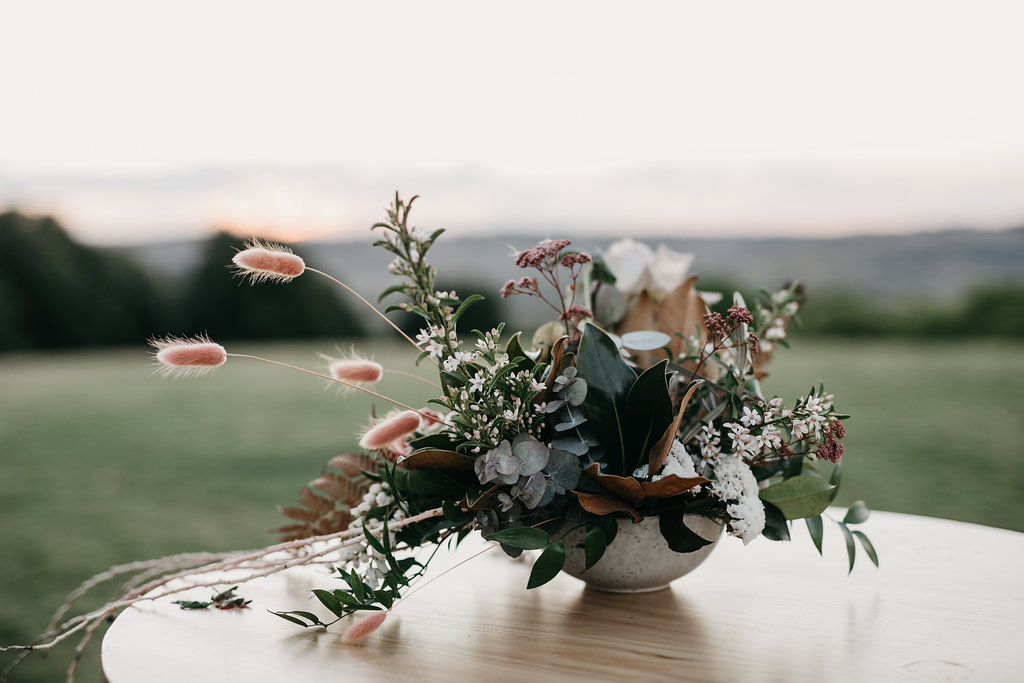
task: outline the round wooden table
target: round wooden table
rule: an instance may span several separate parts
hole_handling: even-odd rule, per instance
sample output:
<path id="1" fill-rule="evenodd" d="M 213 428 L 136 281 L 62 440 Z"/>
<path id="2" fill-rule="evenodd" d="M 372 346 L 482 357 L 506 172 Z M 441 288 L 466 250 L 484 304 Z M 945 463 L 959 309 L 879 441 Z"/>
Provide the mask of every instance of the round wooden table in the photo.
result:
<path id="1" fill-rule="evenodd" d="M 253 601 L 249 610 L 183 612 L 166 598 L 127 609 L 114 622 L 103 641 L 102 664 L 110 683 L 317 681 L 681 681 L 1024 681 L 1024 534 L 951 521 L 891 513 L 875 513 L 862 527 L 879 551 L 881 568 L 876 570 L 862 553 L 850 577 L 839 528 L 826 521 L 824 558 L 819 557 L 801 523 L 795 524 L 792 543 L 774 543 L 761 538 L 744 548 L 738 539 L 724 538 L 705 564 L 664 591 L 630 596 L 598 593 L 565 574 L 539 589 L 525 590 L 529 565 L 507 559 L 499 550 L 488 552 L 445 574 L 395 607 L 382 627 L 357 647 L 338 642 L 344 622 L 329 630 L 299 628 L 265 611 L 300 609 L 327 615 L 308 590 L 342 585 L 320 569 L 298 568 L 243 585 L 238 592 Z M 484 546 L 473 536 L 455 554 L 440 554 L 430 569 L 434 577 Z M 178 597 L 208 600 L 210 589 L 195 589 Z"/>

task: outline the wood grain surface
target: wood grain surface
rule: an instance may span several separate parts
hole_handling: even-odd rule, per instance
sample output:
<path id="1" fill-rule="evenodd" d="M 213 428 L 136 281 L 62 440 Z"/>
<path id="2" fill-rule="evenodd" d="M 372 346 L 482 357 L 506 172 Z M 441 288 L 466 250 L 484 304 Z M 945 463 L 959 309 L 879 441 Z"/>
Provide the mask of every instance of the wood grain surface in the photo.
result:
<path id="1" fill-rule="evenodd" d="M 127 609 L 109 629 L 102 647 L 103 670 L 111 683 L 218 681 L 526 681 L 1013 681 L 1024 680 L 1024 534 L 950 521 L 889 513 L 875 513 L 861 528 L 872 538 L 881 558 L 877 571 L 862 554 L 849 577 L 841 532 L 826 520 L 825 558 L 818 557 L 801 523 L 794 524 L 794 542 L 777 544 L 760 538 L 745 548 L 738 539 L 724 538 L 709 559 L 693 573 L 674 582 L 669 590 L 632 596 L 598 593 L 565 574 L 539 589 L 525 590 L 530 566 L 491 550 L 444 574 L 447 569 L 486 546 L 473 536 L 456 553 L 439 555 L 430 573 L 438 578 L 397 605 L 381 628 L 356 647 L 338 641 L 344 622 L 330 629 L 301 629 L 265 611 L 301 609 L 329 616 L 309 594 L 309 589 L 341 587 L 323 569 L 299 568 L 241 586 L 238 593 L 254 601 L 250 609 L 230 611 L 182 611 L 166 598 Z M 195 589 L 182 597 L 208 600 L 210 589 Z"/>

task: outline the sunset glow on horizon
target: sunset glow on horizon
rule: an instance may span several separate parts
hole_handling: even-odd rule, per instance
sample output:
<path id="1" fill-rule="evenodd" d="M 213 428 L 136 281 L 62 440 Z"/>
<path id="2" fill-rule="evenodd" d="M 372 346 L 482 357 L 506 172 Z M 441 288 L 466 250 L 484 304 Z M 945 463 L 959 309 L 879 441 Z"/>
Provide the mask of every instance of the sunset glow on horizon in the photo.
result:
<path id="1" fill-rule="evenodd" d="M 132 243 L 200 237 L 219 225 L 239 226 L 281 238 L 354 239 L 376 220 L 395 191 L 424 194 L 419 220 L 462 236 L 517 230 L 724 236 L 785 235 L 835 236 L 967 227 L 994 230 L 1024 224 L 1024 92 L 1018 85 L 1024 68 L 1024 5 L 1010 0 L 973 2 L 899 0 L 879 6 L 849 0 L 824 4 L 786 0 L 774 3 L 648 2 L 625 6 L 609 3 L 519 3 L 512 9 L 469 2 L 360 4 L 331 2 L 179 4 L 161 10 L 131 2 L 29 3 L 0 9 L 0 21 L 12 29 L 0 49 L 7 94 L 0 130 L 0 207 L 55 215 L 78 237 L 91 243 Z"/>

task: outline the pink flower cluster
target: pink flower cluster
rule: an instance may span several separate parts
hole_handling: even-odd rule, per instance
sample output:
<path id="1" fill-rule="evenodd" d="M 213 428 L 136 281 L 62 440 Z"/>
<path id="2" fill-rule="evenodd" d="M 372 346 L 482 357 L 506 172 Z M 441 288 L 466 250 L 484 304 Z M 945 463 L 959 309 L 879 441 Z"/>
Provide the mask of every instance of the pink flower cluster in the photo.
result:
<path id="1" fill-rule="evenodd" d="M 836 464 L 841 459 L 846 447 L 838 441 L 845 436 L 845 429 L 842 424 L 838 419 L 833 419 L 824 429 L 824 439 L 817 449 L 816 454 L 819 459 L 828 460 Z"/>
<path id="2" fill-rule="evenodd" d="M 516 259 L 516 267 L 527 268 L 531 267 L 540 269 L 551 268 L 556 264 L 560 252 L 571 244 L 571 240 L 563 239 L 547 240 L 532 248 L 519 253 Z"/>

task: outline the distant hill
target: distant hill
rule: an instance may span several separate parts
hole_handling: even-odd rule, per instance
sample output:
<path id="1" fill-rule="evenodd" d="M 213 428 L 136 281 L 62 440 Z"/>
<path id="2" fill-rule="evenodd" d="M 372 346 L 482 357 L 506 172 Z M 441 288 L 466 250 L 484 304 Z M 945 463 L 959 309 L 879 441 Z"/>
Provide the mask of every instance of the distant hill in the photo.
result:
<path id="1" fill-rule="evenodd" d="M 878 303 L 891 304 L 914 300 L 945 301 L 957 299 L 974 286 L 996 282 L 1024 284 L 1024 227 L 1006 231 L 955 230 L 894 236 L 866 236 L 838 239 L 675 239 L 655 238 L 647 240 L 653 247 L 662 241 L 674 249 L 696 254 L 694 270 L 706 281 L 734 283 L 738 286 L 776 288 L 794 278 L 806 284 L 812 297 L 815 292 L 852 291 Z M 511 251 L 535 245 L 543 235 L 512 234 L 438 241 L 430 255 L 442 282 L 476 283 L 483 291 L 497 292 L 503 282 L 520 274 L 512 263 Z M 369 233 L 365 242 L 311 242 L 301 245 L 314 266 L 336 275 L 369 298 L 394 282 L 385 270 L 391 255 L 371 246 Z M 199 241 L 118 248 L 168 279 L 181 276 L 199 260 Z M 534 302 L 516 298 L 509 314 L 518 320 L 542 314 Z M 600 251 L 613 241 L 606 238 L 575 238 L 573 246 L 586 251 Z"/>

